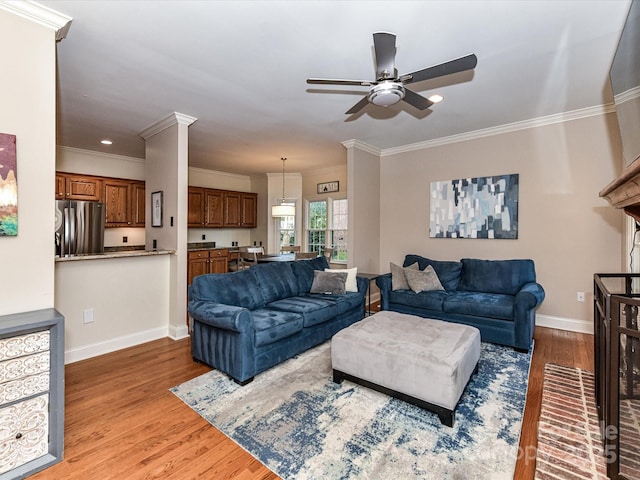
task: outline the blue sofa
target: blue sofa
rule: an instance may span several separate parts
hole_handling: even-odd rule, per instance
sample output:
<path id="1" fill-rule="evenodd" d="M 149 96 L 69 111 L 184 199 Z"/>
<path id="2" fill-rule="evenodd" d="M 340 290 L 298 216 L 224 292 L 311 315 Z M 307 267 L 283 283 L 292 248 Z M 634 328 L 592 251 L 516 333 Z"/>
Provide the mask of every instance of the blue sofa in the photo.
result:
<path id="1" fill-rule="evenodd" d="M 314 278 L 314 270 L 323 270 L 330 267 L 324 256 L 308 260 L 259 264 L 251 268 L 232 273 L 202 275 L 195 278 L 189 289 L 189 302 L 188 309 L 192 319 L 191 341 L 193 358 L 226 373 L 239 384 L 243 385 L 251 381 L 255 375 L 303 351 L 323 342 L 345 327 L 365 317 L 365 295 L 368 285 L 368 279 L 357 277 L 357 292 L 348 292 L 344 294 L 309 294 Z"/>
<path id="2" fill-rule="evenodd" d="M 414 292 L 410 289 L 392 290 L 392 278 L 390 273 L 376 278 L 376 284 L 380 289 L 382 310 L 390 310 L 425 317 L 472 325 L 479 329 L 483 341 L 510 346 L 520 351 L 528 351 L 532 342 L 535 325 L 535 312 L 545 296 L 542 286 L 536 282 L 534 262 L 529 259 L 503 260 L 487 260 L 464 258 L 459 261 L 437 261 L 413 254 L 405 256 L 403 267 L 407 267 L 417 262 L 420 270 L 425 270 L 430 264 L 435 271 L 444 290 Z"/>

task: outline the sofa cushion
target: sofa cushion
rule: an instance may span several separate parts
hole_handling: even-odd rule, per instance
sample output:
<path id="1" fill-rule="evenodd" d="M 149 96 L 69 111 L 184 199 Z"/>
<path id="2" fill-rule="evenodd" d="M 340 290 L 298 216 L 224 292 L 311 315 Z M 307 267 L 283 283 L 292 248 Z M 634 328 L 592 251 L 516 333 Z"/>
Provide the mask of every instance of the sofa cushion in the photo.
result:
<path id="1" fill-rule="evenodd" d="M 315 270 L 323 270 L 330 267 L 326 257 L 322 256 L 320 257 L 316 257 L 312 259 L 289 262 L 298 286 L 298 294 L 309 293 L 313 280 Z"/>
<path id="2" fill-rule="evenodd" d="M 322 294 L 346 294 L 346 285 L 347 273 L 345 272 L 335 273 L 323 271 L 314 271 L 314 279 L 309 293 Z"/>
<path id="3" fill-rule="evenodd" d="M 344 313 L 363 306 L 364 302 L 364 294 L 357 292 L 348 292 L 343 295 L 321 295 L 322 300 L 333 302 L 336 306 L 338 315 L 342 315 Z M 310 297 L 316 296 L 316 294 L 309 294 Z"/>
<path id="4" fill-rule="evenodd" d="M 420 270 L 425 270 L 428 265 L 432 266 L 444 288 L 448 291 L 454 291 L 458 289 L 458 284 L 462 268 L 462 263 L 454 261 L 441 261 L 433 260 L 414 254 L 407 254 L 403 264 L 404 268 L 416 262 L 417 262 Z"/>
<path id="5" fill-rule="evenodd" d="M 421 308 L 439 311 L 443 311 L 443 303 L 448 294 L 447 292 L 441 290 L 416 293 L 410 290 L 397 290 L 389 293 L 389 302 L 407 305 L 412 307 Z"/>
<path id="6" fill-rule="evenodd" d="M 444 289 L 435 271 L 431 265 L 428 265 L 425 270 L 413 270 L 408 267 L 405 273 L 410 289 L 416 293 L 424 291 L 444 290 Z"/>
<path id="7" fill-rule="evenodd" d="M 507 320 L 513 320 L 514 316 L 514 305 L 515 297 L 510 295 L 476 292 L 453 292 L 444 299 L 443 308 L 444 312 L 457 314 L 488 317 Z"/>
<path id="8" fill-rule="evenodd" d="M 265 303 L 267 304 L 280 299 L 290 297 L 298 294 L 298 283 L 291 268 L 290 262 L 270 262 L 272 263 L 260 264 L 249 269 L 255 276 L 262 292 Z"/>
<path id="9" fill-rule="evenodd" d="M 251 269 L 225 274 L 208 274 L 195 277 L 190 291 L 192 300 L 197 300 L 210 301 L 230 305 L 238 306 L 253 310 L 263 307 L 266 303 L 264 299 L 260 286 L 251 271 Z"/>
<path id="10" fill-rule="evenodd" d="M 516 295 L 524 284 L 536 281 L 534 262 L 529 259 L 503 260 L 486 260 L 462 258 L 462 272 L 458 289 L 462 291 Z"/>
<path id="11" fill-rule="evenodd" d="M 336 302 L 329 299 L 325 299 L 322 293 L 317 295 L 309 295 L 289 297 L 285 299 L 275 301 L 267 305 L 266 308 L 281 311 L 290 312 L 299 315 L 303 318 L 303 326 L 308 327 L 319 324 L 332 319 L 337 315 L 338 311 Z"/>
<path id="12" fill-rule="evenodd" d="M 255 332 L 255 347 L 271 344 L 302 331 L 303 327 L 303 320 L 301 316 L 293 312 L 279 311 L 268 309 L 260 309 L 252 312 Z"/>

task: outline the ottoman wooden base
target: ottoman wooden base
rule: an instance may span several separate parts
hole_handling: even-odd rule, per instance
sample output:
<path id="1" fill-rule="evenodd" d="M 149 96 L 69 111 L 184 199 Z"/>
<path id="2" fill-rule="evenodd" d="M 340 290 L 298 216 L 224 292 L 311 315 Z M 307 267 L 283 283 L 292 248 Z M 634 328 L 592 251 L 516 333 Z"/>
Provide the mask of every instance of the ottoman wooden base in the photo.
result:
<path id="1" fill-rule="evenodd" d="M 444 425 L 453 426 L 456 406 L 462 393 L 473 373 L 477 372 L 480 349 L 480 335 L 478 329 L 469 326 L 392 312 L 383 311 L 354 324 L 335 335 L 332 340 L 333 379 L 337 383 L 347 380 L 381 392 L 436 413 Z"/>

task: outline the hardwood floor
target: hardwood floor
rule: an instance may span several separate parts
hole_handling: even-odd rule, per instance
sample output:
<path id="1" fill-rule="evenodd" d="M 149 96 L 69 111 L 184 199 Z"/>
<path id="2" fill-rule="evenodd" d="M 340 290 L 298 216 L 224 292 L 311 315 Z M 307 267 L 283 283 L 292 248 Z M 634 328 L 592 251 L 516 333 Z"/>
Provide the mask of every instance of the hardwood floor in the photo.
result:
<path id="1" fill-rule="evenodd" d="M 174 341 L 162 339 L 125 350 L 68 365 L 66 371 L 65 448 L 64 461 L 31 477 L 35 480 L 92 479 L 205 479 L 274 480 L 279 478 L 170 393 L 169 388 L 208 371 L 208 367 L 192 362 L 189 340 Z M 548 361 L 593 370 L 593 353 L 592 336 L 538 327 L 521 438 L 521 455 L 514 477 L 519 480 L 533 480 L 535 468 L 534 451 L 537 441 L 537 421 L 540 410 L 544 364 Z"/>

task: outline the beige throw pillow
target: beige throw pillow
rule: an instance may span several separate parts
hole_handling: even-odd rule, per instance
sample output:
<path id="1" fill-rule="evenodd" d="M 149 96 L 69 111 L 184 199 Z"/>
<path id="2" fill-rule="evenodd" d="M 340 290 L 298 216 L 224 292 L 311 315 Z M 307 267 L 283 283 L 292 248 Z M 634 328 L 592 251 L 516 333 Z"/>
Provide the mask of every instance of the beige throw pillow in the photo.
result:
<path id="1" fill-rule="evenodd" d="M 414 293 L 419 293 L 423 291 L 429 291 L 444 290 L 444 289 L 435 271 L 431 265 L 428 265 L 424 271 L 417 270 L 405 269 L 405 273 L 408 285 Z"/>
<path id="2" fill-rule="evenodd" d="M 391 262 L 390 265 L 390 269 L 392 277 L 392 291 L 403 289 L 407 290 L 411 288 L 407 282 L 405 273 L 405 269 L 418 270 L 419 267 L 417 262 L 414 263 L 404 268 Z"/>

